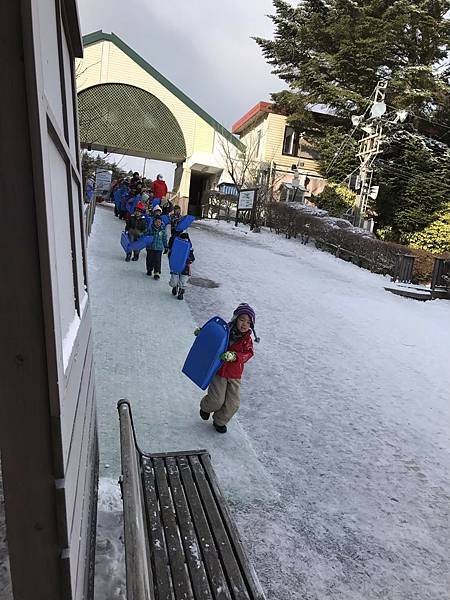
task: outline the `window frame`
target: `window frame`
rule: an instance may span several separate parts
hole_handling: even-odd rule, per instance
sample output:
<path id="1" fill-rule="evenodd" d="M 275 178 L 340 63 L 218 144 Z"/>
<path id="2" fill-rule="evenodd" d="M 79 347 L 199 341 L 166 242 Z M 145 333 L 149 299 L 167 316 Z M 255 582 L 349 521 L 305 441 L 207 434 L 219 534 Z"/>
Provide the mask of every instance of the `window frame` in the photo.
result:
<path id="1" fill-rule="evenodd" d="M 282 155 L 286 156 L 290 156 L 299 157 L 300 145 L 300 136 L 298 131 L 293 127 L 289 125 L 285 125 L 284 135 L 283 139 L 282 150 Z M 292 135 L 291 141 L 289 145 L 292 151 L 287 153 L 286 148 L 288 138 L 291 134 L 288 130 L 291 130 Z"/>

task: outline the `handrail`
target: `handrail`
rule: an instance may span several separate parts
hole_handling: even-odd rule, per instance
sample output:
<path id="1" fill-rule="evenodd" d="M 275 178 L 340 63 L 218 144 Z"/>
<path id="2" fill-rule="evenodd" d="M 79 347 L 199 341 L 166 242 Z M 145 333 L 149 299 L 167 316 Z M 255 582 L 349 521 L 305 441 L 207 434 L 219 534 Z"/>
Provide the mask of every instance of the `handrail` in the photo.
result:
<path id="1" fill-rule="evenodd" d="M 132 421 L 130 405 L 125 399 L 118 402 L 118 408 L 120 424 L 121 454 L 122 474 L 123 482 L 122 489 L 124 512 L 124 532 L 126 555 L 126 572 L 127 600 L 154 600 L 154 594 L 153 585 L 149 576 L 150 556 L 144 518 L 145 512 L 143 504 L 142 487 L 140 477 L 140 466 L 138 460 L 138 454 L 139 450 L 136 443 L 134 428 Z"/>

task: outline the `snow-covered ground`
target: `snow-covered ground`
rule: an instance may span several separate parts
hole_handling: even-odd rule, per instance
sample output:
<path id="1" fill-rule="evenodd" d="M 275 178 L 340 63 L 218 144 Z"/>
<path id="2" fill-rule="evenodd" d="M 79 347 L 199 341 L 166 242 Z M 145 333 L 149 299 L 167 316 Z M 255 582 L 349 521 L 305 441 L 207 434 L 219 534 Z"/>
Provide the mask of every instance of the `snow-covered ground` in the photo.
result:
<path id="1" fill-rule="evenodd" d="M 124 598 L 119 536 L 120 518 L 117 487 L 113 483 L 119 472 L 119 441 L 115 403 L 126 395 L 132 403 L 141 445 L 152 452 L 207 447 L 243 538 L 268 597 L 278 600 L 444 600 L 450 596 L 449 461 L 450 303 L 443 301 L 421 303 L 395 296 L 382 289 L 387 280 L 307 246 L 267 232 L 254 234 L 228 224 L 202 221 L 191 228 L 195 254 L 194 277 L 214 281 L 219 287 L 189 287 L 184 303 L 171 297 L 165 260 L 165 275 L 159 283 L 145 276 L 144 261 L 125 264 L 119 244 L 121 225 L 106 208 L 98 210 L 89 246 L 90 277 L 95 337 L 96 379 L 102 470 L 97 599 Z M 198 418 L 199 390 L 179 372 L 192 340 L 192 329 L 216 313 L 228 319 L 234 307 L 241 301 L 253 304 L 257 315 L 256 328 L 261 341 L 243 377 L 241 409 L 224 436 Z"/>

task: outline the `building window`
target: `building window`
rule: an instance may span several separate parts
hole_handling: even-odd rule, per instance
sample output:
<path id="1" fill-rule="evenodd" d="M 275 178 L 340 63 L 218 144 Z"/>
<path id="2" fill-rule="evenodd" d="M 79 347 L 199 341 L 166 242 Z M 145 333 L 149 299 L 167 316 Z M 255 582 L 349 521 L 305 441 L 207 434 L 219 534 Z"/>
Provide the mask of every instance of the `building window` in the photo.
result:
<path id="1" fill-rule="evenodd" d="M 298 156 L 299 152 L 300 142 L 300 136 L 298 132 L 294 128 L 290 126 L 286 126 L 285 129 L 283 145 L 283 149 L 282 151 L 283 155 Z"/>

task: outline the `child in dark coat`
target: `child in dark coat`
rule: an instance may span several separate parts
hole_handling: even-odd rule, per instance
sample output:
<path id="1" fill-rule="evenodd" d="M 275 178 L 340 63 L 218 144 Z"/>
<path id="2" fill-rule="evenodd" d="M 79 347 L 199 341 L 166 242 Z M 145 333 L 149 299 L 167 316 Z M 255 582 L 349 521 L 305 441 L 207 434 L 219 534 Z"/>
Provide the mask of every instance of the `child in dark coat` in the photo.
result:
<path id="1" fill-rule="evenodd" d="M 145 210 L 145 206 L 142 202 L 138 202 L 134 214 L 130 217 L 126 223 L 125 229 L 128 233 L 128 236 L 131 242 L 135 241 L 145 233 L 147 229 L 147 222 L 144 214 Z M 139 251 L 133 251 L 133 256 L 132 260 L 136 262 L 139 258 Z M 132 253 L 131 251 L 127 253 L 125 260 L 129 262 L 131 258 Z"/>
<path id="2" fill-rule="evenodd" d="M 173 236 L 176 232 L 176 228 L 182 217 L 181 212 L 181 208 L 179 205 L 175 205 L 173 209 L 173 212 L 171 216 L 171 222 L 170 220 L 171 228 L 171 235 Z"/>
<path id="3" fill-rule="evenodd" d="M 183 270 L 179 274 L 171 271 L 171 275 L 169 283 L 172 289 L 172 294 L 180 300 L 183 300 L 185 291 L 191 272 L 191 266 L 195 259 L 191 243 L 190 251 Z M 189 234 L 186 231 L 181 233 L 176 233 L 171 236 L 169 240 L 169 259 L 174 240 L 177 237 L 184 239 L 190 242 Z"/>
<path id="4" fill-rule="evenodd" d="M 255 312 L 247 303 L 241 303 L 233 313 L 233 317 L 229 324 L 229 345 L 227 351 L 222 354 L 221 359 L 223 363 L 209 385 L 207 393 L 202 399 L 200 405 L 200 415 L 202 419 L 208 420 L 211 413 L 213 413 L 213 424 L 217 432 L 226 434 L 227 424 L 240 407 L 240 385 L 245 363 L 253 357 L 253 343 L 251 337 L 251 331 L 255 336 L 255 341 L 259 341 L 254 332 Z M 199 330 L 196 330 L 197 335 Z"/>
<path id="5" fill-rule="evenodd" d="M 161 269 L 162 253 L 168 253 L 168 246 L 166 228 L 163 224 L 161 219 L 161 215 L 156 212 L 151 226 L 149 230 L 149 235 L 154 236 L 151 245 L 146 249 L 147 253 L 146 260 L 147 275 L 150 276 L 153 274 L 155 280 L 160 280 Z"/>

